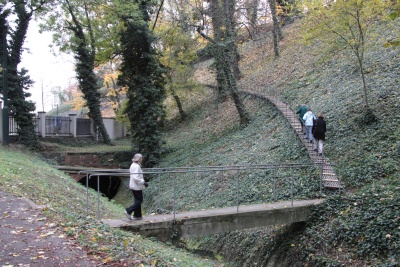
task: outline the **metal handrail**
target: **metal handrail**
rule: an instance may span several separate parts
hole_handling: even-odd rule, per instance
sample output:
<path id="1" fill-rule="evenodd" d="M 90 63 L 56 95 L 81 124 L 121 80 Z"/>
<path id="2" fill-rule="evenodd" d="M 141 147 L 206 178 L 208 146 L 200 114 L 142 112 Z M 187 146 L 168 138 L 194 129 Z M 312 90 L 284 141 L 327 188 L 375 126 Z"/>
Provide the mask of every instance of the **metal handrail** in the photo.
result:
<path id="1" fill-rule="evenodd" d="M 235 171 L 238 173 L 242 170 L 255 170 L 253 169 L 261 170 L 280 169 L 293 168 L 298 169 L 308 167 L 313 167 L 320 166 L 321 173 L 319 181 L 320 185 L 320 192 L 322 195 L 322 169 L 323 165 L 329 165 L 325 163 L 317 163 L 315 164 L 265 164 L 226 166 L 206 166 L 184 167 L 173 167 L 159 168 L 143 169 L 142 175 L 151 174 L 173 174 L 195 173 L 199 173 L 223 171 Z M 130 173 L 128 169 L 110 169 L 98 170 L 94 169 L 92 170 L 83 170 L 78 173 L 81 174 L 86 174 L 86 215 L 88 215 L 89 207 L 89 179 L 95 176 L 97 177 L 97 217 L 99 221 L 101 219 L 100 208 L 100 177 L 119 176 L 128 177 L 132 174 L 138 174 L 136 173 Z M 239 175 L 236 175 L 236 178 L 234 182 L 236 182 L 236 200 L 237 212 L 239 212 L 240 201 L 239 198 Z M 173 207 L 174 220 L 175 220 L 176 210 L 176 183 L 175 179 L 176 177 L 174 174 L 173 181 L 173 188 L 174 192 Z M 294 183 L 295 177 L 290 176 L 291 203 L 293 207 L 294 195 Z M 277 201 L 276 186 L 276 179 L 273 180 L 273 191 L 274 201 Z"/>
<path id="2" fill-rule="evenodd" d="M 143 174 L 156 174 L 151 170 L 165 170 L 166 173 L 170 172 L 172 173 L 177 172 L 174 170 L 191 170 L 198 171 L 198 169 L 207 169 L 204 171 L 211 171 L 209 170 L 220 171 L 225 170 L 248 169 L 260 169 L 283 168 L 292 168 L 309 167 L 322 164 L 320 163 L 313 163 L 309 164 L 299 163 L 289 163 L 287 164 L 260 164 L 238 165 L 216 166 L 202 166 L 180 167 L 174 167 L 152 168 L 143 168 Z M 129 169 L 88 169 L 86 170 L 82 170 L 77 173 L 80 174 L 105 173 L 105 172 L 114 173 L 116 172 L 121 173 L 129 173 Z M 333 163 L 329 165 L 334 166 Z M 171 169 L 173 171 L 167 171 Z"/>

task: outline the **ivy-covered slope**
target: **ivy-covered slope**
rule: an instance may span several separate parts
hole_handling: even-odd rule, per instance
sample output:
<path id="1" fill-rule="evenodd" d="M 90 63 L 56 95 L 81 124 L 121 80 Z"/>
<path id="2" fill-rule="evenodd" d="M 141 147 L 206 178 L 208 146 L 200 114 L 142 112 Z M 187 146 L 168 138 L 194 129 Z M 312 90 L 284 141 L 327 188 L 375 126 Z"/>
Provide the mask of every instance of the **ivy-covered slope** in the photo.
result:
<path id="1" fill-rule="evenodd" d="M 328 126 L 328 138 L 326 144 L 326 154 L 337 166 L 336 171 L 343 179 L 348 189 L 346 196 L 330 200 L 315 211 L 312 219 L 293 241 L 288 253 L 299 257 L 291 257 L 292 263 L 299 260 L 309 265 L 328 266 L 395 266 L 400 264 L 400 164 L 400 86 L 400 51 L 399 47 L 384 47 L 385 41 L 399 36 L 399 19 L 393 24 L 383 24 L 373 30 L 381 34 L 382 39 L 372 44 L 365 55 L 367 81 L 370 106 L 377 118 L 377 122 L 368 122 L 365 117 L 361 78 L 354 56 L 347 51 L 336 51 L 335 55 L 325 55 L 318 45 L 297 50 L 291 57 L 295 58 L 313 51 L 317 54 L 310 59 L 297 72 L 297 76 L 286 84 L 276 85 L 286 101 L 294 106 L 301 103 L 309 104 L 314 110 L 325 114 Z"/>
<path id="2" fill-rule="evenodd" d="M 272 41 L 267 37 L 255 42 L 249 42 L 242 47 L 241 69 L 244 75 L 239 84 L 241 89 L 268 94 L 273 90 L 280 93 L 283 102 L 289 103 L 294 110 L 299 104 L 307 104 L 317 113 L 324 113 L 328 128 L 325 153 L 346 185 L 346 194 L 329 197 L 324 204 L 316 208 L 309 222 L 280 227 L 271 227 L 221 234 L 188 240 L 188 248 L 199 251 L 221 256 L 233 266 L 395 266 L 400 264 L 400 192 L 399 170 L 400 148 L 400 92 L 399 88 L 400 60 L 399 47 L 384 47 L 384 40 L 399 37 L 399 20 L 394 25 L 382 24 L 380 29 L 373 29 L 383 34 L 383 40 L 374 44 L 366 53 L 367 80 L 371 107 L 378 120 L 371 123 L 365 122 L 361 78 L 353 55 L 344 50 L 330 54 L 318 43 L 306 46 L 301 43 L 301 20 L 284 28 L 285 39 L 281 43 L 281 58 L 273 62 Z M 231 104 L 216 105 L 211 98 L 201 103 L 202 107 L 193 108 L 190 120 L 173 126 L 167 136 L 168 153 L 164 156 L 162 166 L 188 166 L 274 163 L 283 162 L 288 163 L 309 162 L 307 154 L 285 124 L 283 117 L 275 116 L 276 110 L 267 104 L 256 104 L 251 100 L 245 101 L 253 116 L 253 122 L 245 129 L 238 128 L 235 110 Z M 208 200 L 202 193 L 202 198 L 196 198 L 196 194 L 180 194 L 184 209 L 203 208 L 202 204 Z M 245 194 L 250 203 L 256 198 L 264 202 L 263 194 Z M 149 192 L 149 202 L 173 194 L 167 191 L 163 197 Z M 262 187 L 262 183 L 247 183 L 250 191 Z M 196 184 L 191 190 L 202 192 L 203 188 Z M 299 193 L 305 197 L 316 196 L 308 193 Z M 148 210 L 156 208 L 148 203 Z M 194 181 L 187 179 L 188 184 Z"/>
<path id="3" fill-rule="evenodd" d="M 324 113 L 328 128 L 325 154 L 338 166 L 338 173 L 344 177 L 347 187 L 358 187 L 362 184 L 368 183 L 378 178 L 389 177 L 398 171 L 399 154 L 400 96 L 399 84 L 400 78 L 400 62 L 399 47 L 384 47 L 385 41 L 398 37 L 400 20 L 390 24 L 380 24 L 381 28 L 373 29 L 381 34 L 381 39 L 370 45 L 365 54 L 366 75 L 370 106 L 379 121 L 369 124 L 364 122 L 364 104 L 361 75 L 354 55 L 346 50 L 329 53 L 320 42 L 305 47 L 301 42 L 300 21 L 286 28 L 286 38 L 281 44 L 281 58 L 275 62 L 271 61 L 265 54 L 271 54 L 271 48 L 267 49 L 263 46 L 251 52 L 249 57 L 245 57 L 243 65 L 247 78 L 242 83 L 242 88 L 267 93 L 272 90 L 278 91 L 282 97 L 282 101 L 288 103 L 294 109 L 300 104 L 306 104 L 310 106 L 315 114 Z M 265 59 L 257 62 L 257 58 L 263 58 L 263 54 Z"/>
<path id="4" fill-rule="evenodd" d="M 245 102 L 252 115 L 252 121 L 245 129 L 239 126 L 233 103 L 229 102 L 220 105 L 218 109 L 209 108 L 209 100 L 204 101 L 205 105 L 196 109 L 185 122 L 175 126 L 168 132 L 166 147 L 168 152 L 163 156 L 162 167 L 216 166 L 247 166 L 261 164 L 304 164 L 304 168 L 280 169 L 275 169 L 268 171 L 264 169 L 254 169 L 246 171 L 227 171 L 193 172 L 156 176 L 147 175 L 152 185 L 146 191 L 146 199 L 143 204 L 147 212 L 155 212 L 161 210 L 173 212 L 172 199 L 176 198 L 175 209 L 180 210 L 197 210 L 228 206 L 235 206 L 237 202 L 237 178 L 239 183 L 240 205 L 270 202 L 274 196 L 273 186 L 274 179 L 278 181 L 277 200 L 289 200 L 291 196 L 291 177 L 296 177 L 294 197 L 298 199 L 318 198 L 320 193 L 319 188 L 319 178 L 317 170 L 312 164 L 301 142 L 285 122 L 283 116 L 271 103 L 248 98 Z"/>

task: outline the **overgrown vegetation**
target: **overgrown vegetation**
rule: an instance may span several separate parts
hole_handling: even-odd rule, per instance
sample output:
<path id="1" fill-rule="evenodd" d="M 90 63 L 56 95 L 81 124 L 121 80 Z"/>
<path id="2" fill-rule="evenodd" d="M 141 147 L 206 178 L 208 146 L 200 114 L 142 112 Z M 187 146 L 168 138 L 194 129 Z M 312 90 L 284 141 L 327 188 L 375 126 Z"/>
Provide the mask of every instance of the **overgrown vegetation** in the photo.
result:
<path id="1" fill-rule="evenodd" d="M 153 44 L 155 37 L 149 28 L 150 17 L 149 10 L 154 7 L 155 3 L 143 1 L 135 1 L 139 7 L 141 15 L 139 19 L 131 15 L 121 15 L 121 18 L 126 28 L 120 32 L 120 41 L 122 46 L 121 53 L 124 60 L 120 67 L 121 74 L 118 79 L 119 84 L 128 87 L 128 100 L 124 111 L 127 115 L 129 119 L 131 129 L 133 134 L 132 138 L 135 142 L 132 148 L 133 153 L 141 152 L 144 156 L 143 165 L 147 167 L 153 167 L 159 162 L 161 155 L 161 128 L 164 124 L 165 116 L 165 111 L 163 107 L 163 102 L 166 96 L 164 76 L 166 71 L 163 65 L 159 62 L 158 53 Z"/>
<path id="2" fill-rule="evenodd" d="M 246 78 L 242 79 L 240 85 L 242 89 L 268 94 L 272 91 L 278 91 L 282 96 L 283 101 L 291 104 L 293 108 L 302 103 L 308 104 L 316 113 L 322 112 L 326 115 L 328 126 L 328 136 L 326 144 L 326 155 L 331 162 L 337 165 L 335 169 L 344 181 L 348 190 L 345 196 L 334 198 L 316 209 L 314 219 L 306 225 L 296 225 L 275 229 L 257 229 L 188 240 L 188 247 L 205 254 L 226 258 L 233 266 L 274 264 L 278 262 L 285 266 L 338 266 L 342 265 L 351 266 L 395 266 L 399 264 L 400 255 L 398 251 L 399 237 L 399 206 L 398 202 L 400 145 L 398 105 L 400 98 L 398 87 L 399 78 L 397 74 L 400 69 L 398 48 L 384 46 L 384 42 L 371 44 L 373 48 L 368 49 L 365 54 L 367 79 L 370 83 L 369 94 L 370 106 L 378 120 L 366 121 L 363 96 L 359 92 L 362 85 L 359 81 L 357 68 L 349 64 L 351 58 L 346 51 L 336 51 L 336 55 L 324 53 L 326 47 L 318 41 L 309 46 L 302 46 L 297 43 L 300 21 L 284 29 L 287 37 L 281 45 L 281 60 L 271 63 L 271 43 L 248 43 L 243 49 L 242 69 Z M 169 153 L 162 163 L 168 166 L 209 165 L 224 165 L 244 163 L 279 162 L 279 155 L 292 162 L 300 162 L 306 158 L 303 154 L 295 155 L 301 148 L 296 146 L 289 132 L 282 133 L 282 122 L 266 117 L 275 110 L 265 107 L 252 110 L 252 114 L 261 120 L 242 130 L 235 128 L 237 121 L 231 115 L 231 106 L 226 103 L 217 107 L 217 112 L 196 111 L 197 123 L 190 117 L 189 121 L 179 125 L 168 134 Z M 179 194 L 181 202 L 194 201 L 188 206 L 181 206 L 185 209 L 200 208 L 209 200 L 202 192 L 208 188 L 189 179 L 181 180 L 185 188 Z M 373 29 L 388 39 L 397 37 L 398 19 L 394 25 L 389 23 Z M 218 184 L 219 178 L 201 177 L 200 182 Z M 260 185 L 256 183 L 250 182 L 244 184 L 245 188 Z M 225 197 L 213 205 L 225 205 Z M 278 144 L 276 155 L 272 144 Z M 270 132 L 268 136 L 260 137 L 264 132 Z M 186 183 L 196 185 L 191 190 Z M 153 201 L 162 197 L 154 195 Z M 164 191 L 166 198 L 171 192 Z M 288 155 L 282 152 L 289 148 Z M 387 189 L 387 195 L 381 195 Z"/>
<path id="3" fill-rule="evenodd" d="M 0 3 L 0 28 L 2 36 L 0 59 L 2 67 L 0 91 L 4 102 L 4 107 L 3 111 L 14 117 L 16 122 L 20 126 L 17 128 L 19 141 L 27 147 L 36 150 L 41 148 L 36 134 L 31 112 L 36 108 L 32 101 L 27 99 L 31 94 L 27 92 L 33 82 L 24 68 L 20 69 L 21 57 L 23 49 L 24 40 L 26 36 L 29 23 L 36 11 L 43 9 L 46 2 L 40 2 L 33 1 L 29 7 L 25 7 L 24 2 L 19 0 L 14 1 L 9 1 L 15 6 L 14 10 L 11 10 L 10 6 L 5 3 Z M 15 17 L 15 25 L 8 22 L 8 17 Z"/>
<path id="4" fill-rule="evenodd" d="M 279 92 L 283 101 L 295 107 L 299 104 L 308 104 L 316 112 L 324 112 L 328 127 L 325 151 L 327 158 L 336 165 L 335 169 L 344 181 L 347 191 L 338 197 L 335 190 L 325 203 L 316 208 L 311 219 L 307 223 L 247 230 L 185 240 L 187 248 L 228 261 L 230 266 L 272 266 L 280 264 L 286 266 L 395 266 L 400 264 L 400 204 L 400 172 L 398 163 L 400 159 L 399 71 L 400 73 L 399 47 L 385 47 L 383 42 L 374 44 L 365 53 L 365 71 L 370 82 L 369 95 L 370 107 L 378 117 L 377 121 L 366 123 L 358 69 L 352 63 L 347 51 L 336 51 L 335 55 L 328 54 L 319 41 L 308 46 L 297 43 L 301 20 L 283 29 L 286 36 L 281 44 L 280 59 L 274 63 L 271 39 L 267 38 L 257 42 L 248 42 L 242 49 L 241 69 L 244 76 L 239 85 L 241 89 L 268 94 L 273 90 Z M 306 152 L 274 106 L 247 98 L 245 103 L 254 120 L 245 128 L 241 128 L 232 102 L 216 104 L 216 96 L 211 93 L 209 97 L 191 104 L 187 119 L 182 122 L 170 120 L 161 166 L 197 166 L 276 163 L 311 163 Z M 93 251 L 107 251 L 101 256 L 112 255 L 112 260 L 134 254 L 144 263 L 153 264 L 156 259 L 159 265 L 205 266 L 214 264 L 174 250 L 162 244 L 114 230 L 104 230 L 104 226 L 82 216 L 85 212 L 83 198 L 84 190 L 58 172 L 44 166 L 42 162 L 1 148 L 1 185 L 13 194 L 22 195 L 33 192 L 29 197 L 39 204 L 50 204 L 52 208 L 45 211 L 48 216 L 60 215 L 71 220 L 71 225 L 60 222 L 66 232 Z M 220 174 L 178 176 L 178 206 L 182 209 L 197 209 L 230 205 L 235 201 L 230 194 L 229 184 L 236 178 L 235 173 L 226 175 Z M 270 201 L 270 179 L 288 177 L 286 172 L 271 174 L 263 172 L 242 179 L 243 195 L 241 204 Z M 166 183 L 160 191 L 154 179 L 145 193 L 146 212 L 171 211 L 171 184 Z M 296 172 L 299 183 L 296 198 L 319 197 L 315 183 L 316 177 L 308 170 Z M 375 29 L 388 39 L 398 38 L 399 20 L 393 25 L 384 23 Z M 120 217 L 122 208 L 101 200 L 104 207 L 103 217 Z M 77 207 L 76 215 L 67 209 L 70 199 L 76 199 Z M 277 199 L 289 199 L 288 188 L 284 187 Z M 56 192 L 63 192 L 62 196 L 49 199 Z M 127 247 L 133 247 L 132 254 L 127 254 Z M 172 258 L 183 259 L 176 263 Z M 111 249 L 107 244 L 116 244 Z M 28 170 L 32 177 L 26 177 Z M 94 209 L 89 216 L 94 217 Z"/>
<path id="5" fill-rule="evenodd" d="M 290 253 L 299 255 L 296 260 L 300 259 L 304 263 L 312 265 L 334 266 L 343 265 L 350 266 L 361 262 L 365 265 L 372 266 L 396 266 L 400 264 L 399 250 L 400 246 L 400 228 L 399 224 L 400 212 L 399 204 L 400 199 L 398 178 L 390 178 L 375 182 L 353 194 L 348 194 L 343 197 L 329 199 L 324 205 L 323 209 L 315 209 L 311 219 L 307 224 L 306 229 L 291 241 L 294 245 Z M 289 265 L 295 263 L 291 261 Z"/>

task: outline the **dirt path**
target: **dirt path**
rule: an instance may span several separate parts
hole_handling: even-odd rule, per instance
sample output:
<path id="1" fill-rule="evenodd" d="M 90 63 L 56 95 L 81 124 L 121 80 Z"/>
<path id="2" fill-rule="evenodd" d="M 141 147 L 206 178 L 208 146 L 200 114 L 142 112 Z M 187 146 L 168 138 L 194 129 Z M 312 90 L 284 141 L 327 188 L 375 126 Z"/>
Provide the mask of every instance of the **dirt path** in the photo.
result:
<path id="1" fill-rule="evenodd" d="M 50 222 L 34 205 L 32 202 L 24 198 L 19 198 L 0 190 L 0 267 L 22 266 L 25 267 L 69 266 L 100 266 L 101 262 L 87 255 L 85 251 L 69 239 L 65 237 L 55 223 Z"/>

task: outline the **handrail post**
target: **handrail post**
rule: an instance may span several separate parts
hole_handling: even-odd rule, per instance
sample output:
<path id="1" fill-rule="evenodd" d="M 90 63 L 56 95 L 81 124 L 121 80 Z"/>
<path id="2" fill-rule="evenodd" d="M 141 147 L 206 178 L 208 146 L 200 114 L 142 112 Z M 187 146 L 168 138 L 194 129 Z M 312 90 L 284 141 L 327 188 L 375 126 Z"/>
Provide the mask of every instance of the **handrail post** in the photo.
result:
<path id="1" fill-rule="evenodd" d="M 89 175 L 87 172 L 86 177 L 86 216 L 88 216 L 88 208 L 89 204 L 88 197 L 88 193 L 89 189 L 88 191 L 89 183 Z"/>
<path id="2" fill-rule="evenodd" d="M 341 195 L 341 182 L 339 174 L 337 177 L 339 185 L 339 189 L 338 192 L 339 190 L 339 195 Z"/>
<path id="3" fill-rule="evenodd" d="M 292 177 L 290 177 L 291 183 L 291 205 L 293 208 L 293 202 L 294 194 L 293 190 L 294 184 L 294 178 Z"/>
<path id="4" fill-rule="evenodd" d="M 239 170 L 237 170 L 236 173 L 236 190 L 237 206 L 237 212 L 239 212 Z"/>
<path id="5" fill-rule="evenodd" d="M 321 163 L 320 166 L 320 195 L 322 195 L 322 187 L 323 173 L 323 164 L 325 163 Z"/>
<path id="6" fill-rule="evenodd" d="M 97 218 L 99 221 L 101 217 L 100 216 L 100 181 L 99 183 L 100 179 L 98 174 L 97 176 L 97 192 L 98 198 L 97 197 L 98 202 L 97 205 L 98 203 L 97 207 L 98 205 L 97 210 Z"/>
<path id="7" fill-rule="evenodd" d="M 158 200 L 158 205 L 157 210 L 158 208 L 161 212 L 161 202 L 160 204 L 161 200 L 161 175 L 159 175 L 158 184 L 158 192 L 159 198 L 158 196 L 159 202 Z"/>
<path id="8" fill-rule="evenodd" d="M 174 193 L 173 206 L 174 220 L 175 222 L 176 214 L 176 178 L 174 174 L 173 179 L 173 187 Z"/>
<path id="9" fill-rule="evenodd" d="M 276 184 L 276 178 L 274 175 L 273 180 L 273 199 L 275 203 L 277 200 Z"/>

